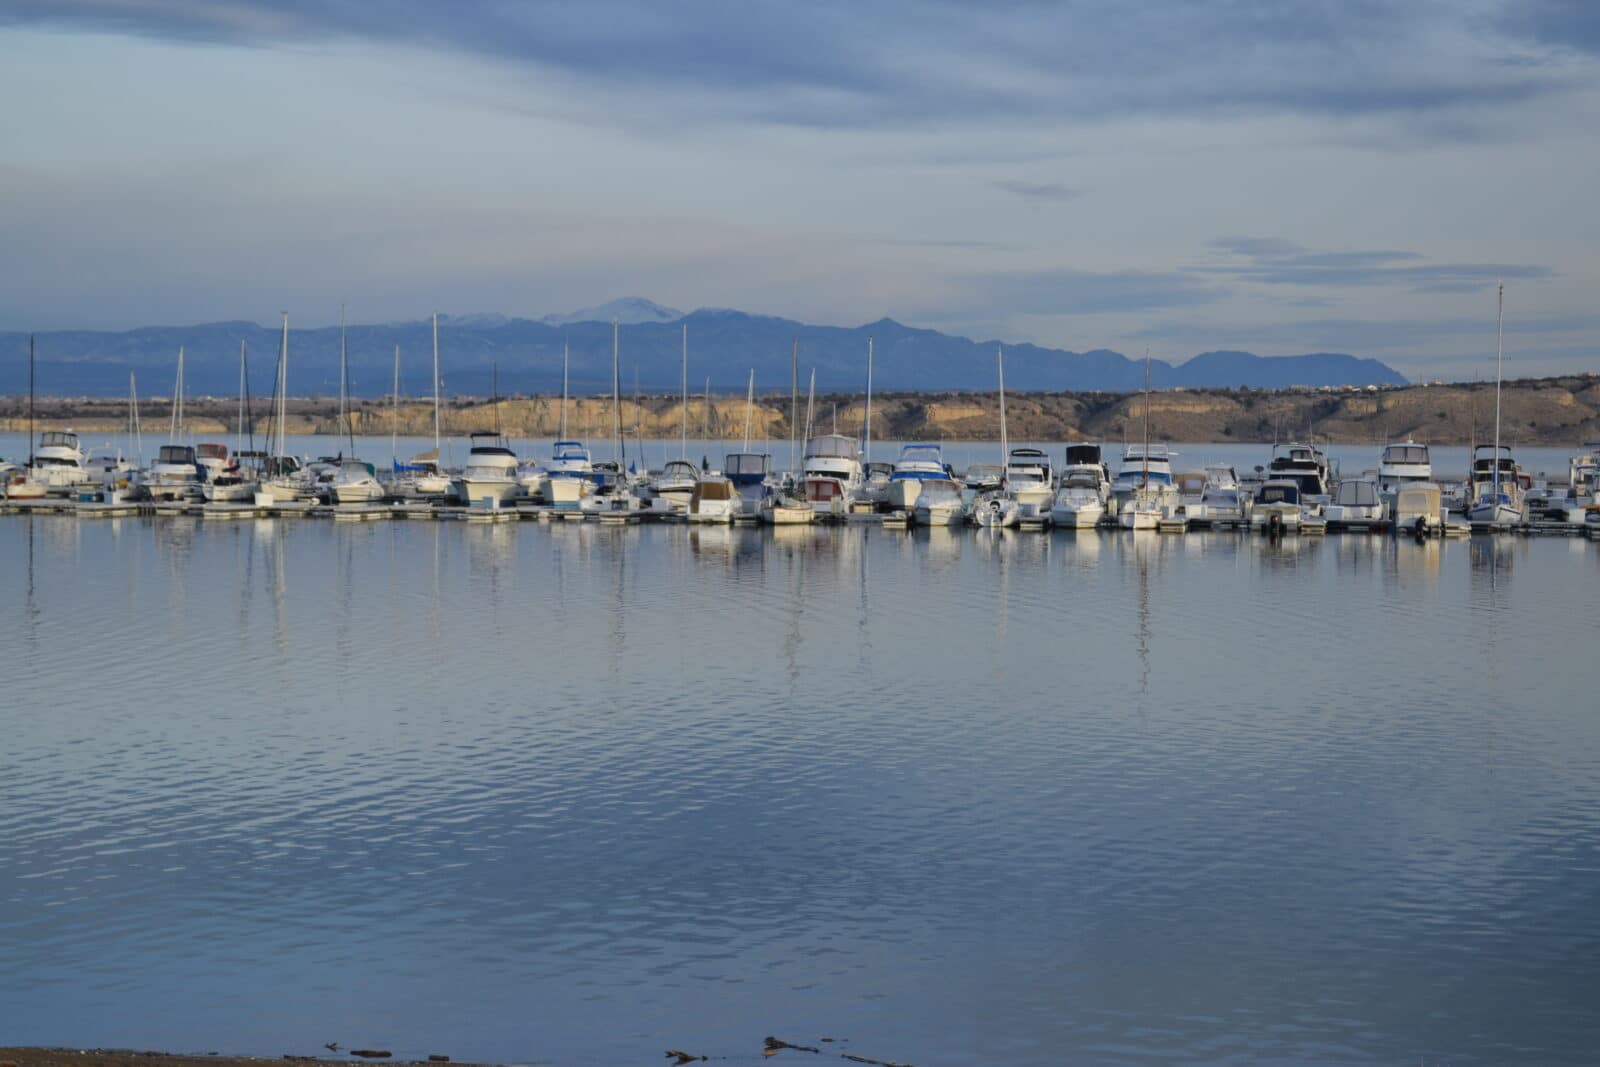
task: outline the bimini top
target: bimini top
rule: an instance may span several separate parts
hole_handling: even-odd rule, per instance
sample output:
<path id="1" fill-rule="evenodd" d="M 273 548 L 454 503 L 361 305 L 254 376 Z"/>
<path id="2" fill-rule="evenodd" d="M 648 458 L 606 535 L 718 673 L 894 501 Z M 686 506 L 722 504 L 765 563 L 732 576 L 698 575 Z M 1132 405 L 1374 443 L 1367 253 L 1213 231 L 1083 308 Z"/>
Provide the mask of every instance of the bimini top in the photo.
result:
<path id="1" fill-rule="evenodd" d="M 1255 498 L 1257 504 L 1285 504 L 1298 505 L 1301 501 L 1301 486 L 1296 482 L 1285 480 L 1275 480 L 1265 483 L 1257 493 Z"/>
<path id="2" fill-rule="evenodd" d="M 157 464 L 182 465 L 193 465 L 195 461 L 195 451 L 191 446 L 171 445 L 165 445 L 160 447 L 157 460 Z"/>
<path id="3" fill-rule="evenodd" d="M 1066 446 L 1065 455 L 1065 463 L 1070 466 L 1087 466 L 1098 465 L 1102 463 L 1102 453 L 1101 446 L 1097 444 L 1075 444 Z"/>
<path id="4" fill-rule="evenodd" d="M 589 461 L 591 457 L 590 450 L 580 441 L 556 441 L 553 445 L 553 458 L 558 461 Z"/>
<path id="5" fill-rule="evenodd" d="M 746 453 L 726 453 L 723 472 L 737 484 L 747 485 L 765 478 L 771 469 L 771 458 L 769 454 Z"/>
<path id="6" fill-rule="evenodd" d="M 860 450 L 855 438 L 837 434 L 817 436 L 807 441 L 803 458 L 833 458 L 858 459 Z"/>
<path id="7" fill-rule="evenodd" d="M 941 447 L 936 444 L 915 443 L 903 446 L 900 458 L 895 466 L 892 478 L 894 480 L 941 478 L 947 477 L 943 464 Z"/>
<path id="8" fill-rule="evenodd" d="M 482 455 L 503 455 L 515 457 L 515 453 L 508 447 L 503 436 L 497 433 L 485 431 L 471 433 L 469 437 L 471 454 Z M 489 441 L 494 443 L 479 443 L 483 441 Z"/>
<path id="9" fill-rule="evenodd" d="M 1376 484 L 1362 478 L 1361 480 L 1347 480 L 1340 482 L 1337 488 L 1334 503 L 1335 505 L 1347 507 L 1371 507 L 1379 505 L 1379 501 Z"/>

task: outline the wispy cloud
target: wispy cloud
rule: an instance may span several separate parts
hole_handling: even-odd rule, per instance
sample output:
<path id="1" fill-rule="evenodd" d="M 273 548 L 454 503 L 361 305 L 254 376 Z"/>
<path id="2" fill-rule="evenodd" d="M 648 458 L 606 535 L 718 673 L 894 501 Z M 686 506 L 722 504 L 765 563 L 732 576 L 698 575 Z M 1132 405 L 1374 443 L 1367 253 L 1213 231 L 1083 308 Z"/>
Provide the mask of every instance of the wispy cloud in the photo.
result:
<path id="1" fill-rule="evenodd" d="M 1404 250 L 1312 250 L 1278 237 L 1222 237 L 1210 243 L 1228 262 L 1199 265 L 1189 269 L 1196 273 L 1228 276 L 1238 280 L 1268 285 L 1320 287 L 1399 286 L 1421 293 L 1455 293 L 1480 291 L 1501 279 L 1543 279 L 1554 275 L 1549 266 L 1499 263 L 1430 263 L 1422 253 Z"/>
<path id="2" fill-rule="evenodd" d="M 1210 304 L 1226 296 L 1225 289 L 1181 272 L 1129 271 L 1100 272 L 1072 269 L 1048 269 L 1031 271 L 996 272 L 963 279 L 956 286 L 967 298 L 956 298 L 955 304 L 965 303 L 976 309 L 1001 310 L 1012 315 L 1063 316 L 1123 312 L 1136 312 Z"/>
<path id="3" fill-rule="evenodd" d="M 1060 183 L 1039 183 L 1016 180 L 1000 180 L 993 183 L 994 187 L 1027 200 L 1055 202 L 1066 202 L 1082 196 L 1081 191 Z"/>
<path id="4" fill-rule="evenodd" d="M 900 0 L 863 4 L 834 0 L 798 5 L 718 3 L 663 6 L 646 0 L 470 5 L 401 0 L 386 4 L 318 3 L 308 0 L 15 0 L 0 22 L 85 28 L 181 40 L 267 45 L 315 40 L 363 40 L 448 49 L 579 78 L 600 92 L 633 92 L 645 86 L 672 95 L 680 121 L 719 117 L 824 128 L 872 128 L 957 121 L 1109 120 L 1121 117 L 1263 114 L 1386 116 L 1430 124 L 1433 136 L 1472 137 L 1482 133 L 1473 115 L 1485 108 L 1561 93 L 1573 87 L 1573 73 L 1541 58 L 1592 43 L 1593 5 L 1542 0 L 1517 16 L 1517 5 L 1492 4 L 1497 17 L 1472 21 L 1467 32 L 1459 5 L 1448 0 L 1267 5 L 1230 0 L 1168 6 L 1096 0 L 1071 5 L 922 3 Z"/>

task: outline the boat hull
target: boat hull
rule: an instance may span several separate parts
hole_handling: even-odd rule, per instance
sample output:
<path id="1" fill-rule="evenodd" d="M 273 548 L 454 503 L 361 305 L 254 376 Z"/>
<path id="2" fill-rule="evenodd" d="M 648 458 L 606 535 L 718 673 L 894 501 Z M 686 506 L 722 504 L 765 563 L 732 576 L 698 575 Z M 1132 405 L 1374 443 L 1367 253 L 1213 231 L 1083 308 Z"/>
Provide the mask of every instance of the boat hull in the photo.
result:
<path id="1" fill-rule="evenodd" d="M 452 483 L 458 497 L 469 505 L 476 505 L 487 499 L 491 499 L 500 504 L 508 503 L 514 499 L 520 487 L 516 479 L 468 479 L 462 478 Z"/>

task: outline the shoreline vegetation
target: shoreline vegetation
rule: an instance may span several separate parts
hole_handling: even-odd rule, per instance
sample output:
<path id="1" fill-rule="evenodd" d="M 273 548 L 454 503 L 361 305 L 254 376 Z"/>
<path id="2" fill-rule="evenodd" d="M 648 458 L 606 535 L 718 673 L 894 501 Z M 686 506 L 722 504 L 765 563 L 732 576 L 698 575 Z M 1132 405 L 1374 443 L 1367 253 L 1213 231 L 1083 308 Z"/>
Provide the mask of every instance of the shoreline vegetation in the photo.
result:
<path id="1" fill-rule="evenodd" d="M 1221 389 L 1164 390 L 1150 395 L 1152 440 L 1262 443 L 1314 437 L 1331 444 L 1377 444 L 1409 438 L 1443 446 L 1485 441 L 1493 426 L 1494 382 L 1379 387 L 1283 390 Z M 1502 438 L 1515 445 L 1560 447 L 1600 438 L 1600 376 L 1587 374 L 1505 382 L 1502 403 Z M 1142 399 L 1130 393 L 1007 393 L 1008 435 L 1015 441 L 1131 441 L 1139 435 Z M 997 396 L 992 392 L 893 392 L 873 396 L 872 433 L 878 440 L 991 440 L 998 436 Z M 451 397 L 440 412 L 444 432 L 452 437 L 501 427 L 511 439 L 553 438 L 559 429 L 560 396 L 505 397 Z M 40 397 L 35 399 L 36 430 L 71 428 L 82 433 L 117 433 L 127 428 L 126 398 Z M 361 436 L 386 437 L 397 420 L 400 435 L 429 437 L 433 432 L 433 407 L 427 399 L 402 399 L 397 415 L 387 397 L 350 400 L 352 432 Z M 737 441 L 744 435 L 747 408 L 744 395 L 711 395 L 709 407 L 702 396 L 689 397 L 689 438 Z M 621 399 L 621 420 L 625 434 L 667 439 L 680 435 L 681 398 L 670 394 Z M 865 401 L 861 394 L 829 394 L 815 399 L 812 433 L 860 434 Z M 613 418 L 611 398 L 589 395 L 568 400 L 567 436 L 589 442 L 610 438 Z M 185 400 L 185 422 L 191 436 L 234 433 L 238 407 L 236 397 L 192 397 Z M 337 398 L 302 397 L 289 399 L 287 430 L 295 435 L 340 433 Z M 790 396 L 768 393 L 757 397 L 749 422 L 752 441 L 788 439 Z M 169 419 L 169 398 L 141 399 L 140 416 L 146 437 L 161 439 Z M 0 397 L 0 432 L 27 432 L 27 396 Z M 259 397 L 252 404 L 256 435 L 267 430 L 269 400 Z"/>

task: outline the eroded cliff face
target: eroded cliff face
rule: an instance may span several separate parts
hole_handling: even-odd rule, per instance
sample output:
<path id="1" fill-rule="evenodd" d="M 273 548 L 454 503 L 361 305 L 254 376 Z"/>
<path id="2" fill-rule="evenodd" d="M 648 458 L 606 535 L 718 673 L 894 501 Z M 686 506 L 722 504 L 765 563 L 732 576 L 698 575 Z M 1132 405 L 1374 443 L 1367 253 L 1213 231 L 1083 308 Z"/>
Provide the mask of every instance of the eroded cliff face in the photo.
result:
<path id="1" fill-rule="evenodd" d="M 1470 383 L 1354 392 L 1172 391 L 1153 393 L 1149 399 L 1150 433 L 1153 440 L 1264 442 L 1314 433 L 1330 442 L 1375 442 L 1409 437 L 1443 445 L 1484 439 L 1493 431 L 1494 383 Z M 1135 440 L 1143 433 L 1144 396 L 1118 393 L 1020 393 L 1006 397 L 1008 432 L 1015 441 Z M 1502 397 L 1502 438 L 1514 444 L 1561 446 L 1600 438 L 1600 377 L 1574 376 L 1507 383 Z M 998 396 L 993 393 L 888 394 L 873 398 L 873 436 L 882 440 L 993 440 L 999 433 Z M 500 427 L 511 438 L 555 438 L 561 423 L 560 397 L 531 397 L 499 401 L 453 399 L 441 413 L 442 431 L 453 436 Z M 752 442 L 783 441 L 789 437 L 789 397 L 762 397 L 749 409 L 742 395 L 690 400 L 687 431 L 691 439 L 741 440 L 748 420 Z M 127 425 L 123 402 L 54 398 L 38 401 L 36 429 L 73 427 L 84 433 L 117 433 Z M 401 435 L 432 436 L 432 405 L 406 402 L 395 412 L 381 401 L 358 401 L 350 414 L 353 431 L 363 435 L 386 436 L 396 423 Z M 623 398 L 619 411 L 623 432 L 657 438 L 678 437 L 683 413 L 677 397 Z M 567 403 L 567 436 L 598 442 L 612 437 L 614 413 L 610 397 L 582 397 Z M 862 396 L 825 396 L 814 403 L 812 431 L 858 434 L 862 427 Z M 291 400 L 288 430 L 295 434 L 340 432 L 336 401 L 314 398 Z M 194 400 L 186 408 L 191 434 L 222 435 L 234 430 L 235 402 Z M 26 397 L 0 400 L 0 430 L 19 432 L 27 429 Z M 161 438 L 169 420 L 164 402 L 146 402 L 143 419 L 146 437 Z M 265 412 L 256 412 L 257 435 L 268 429 Z"/>

